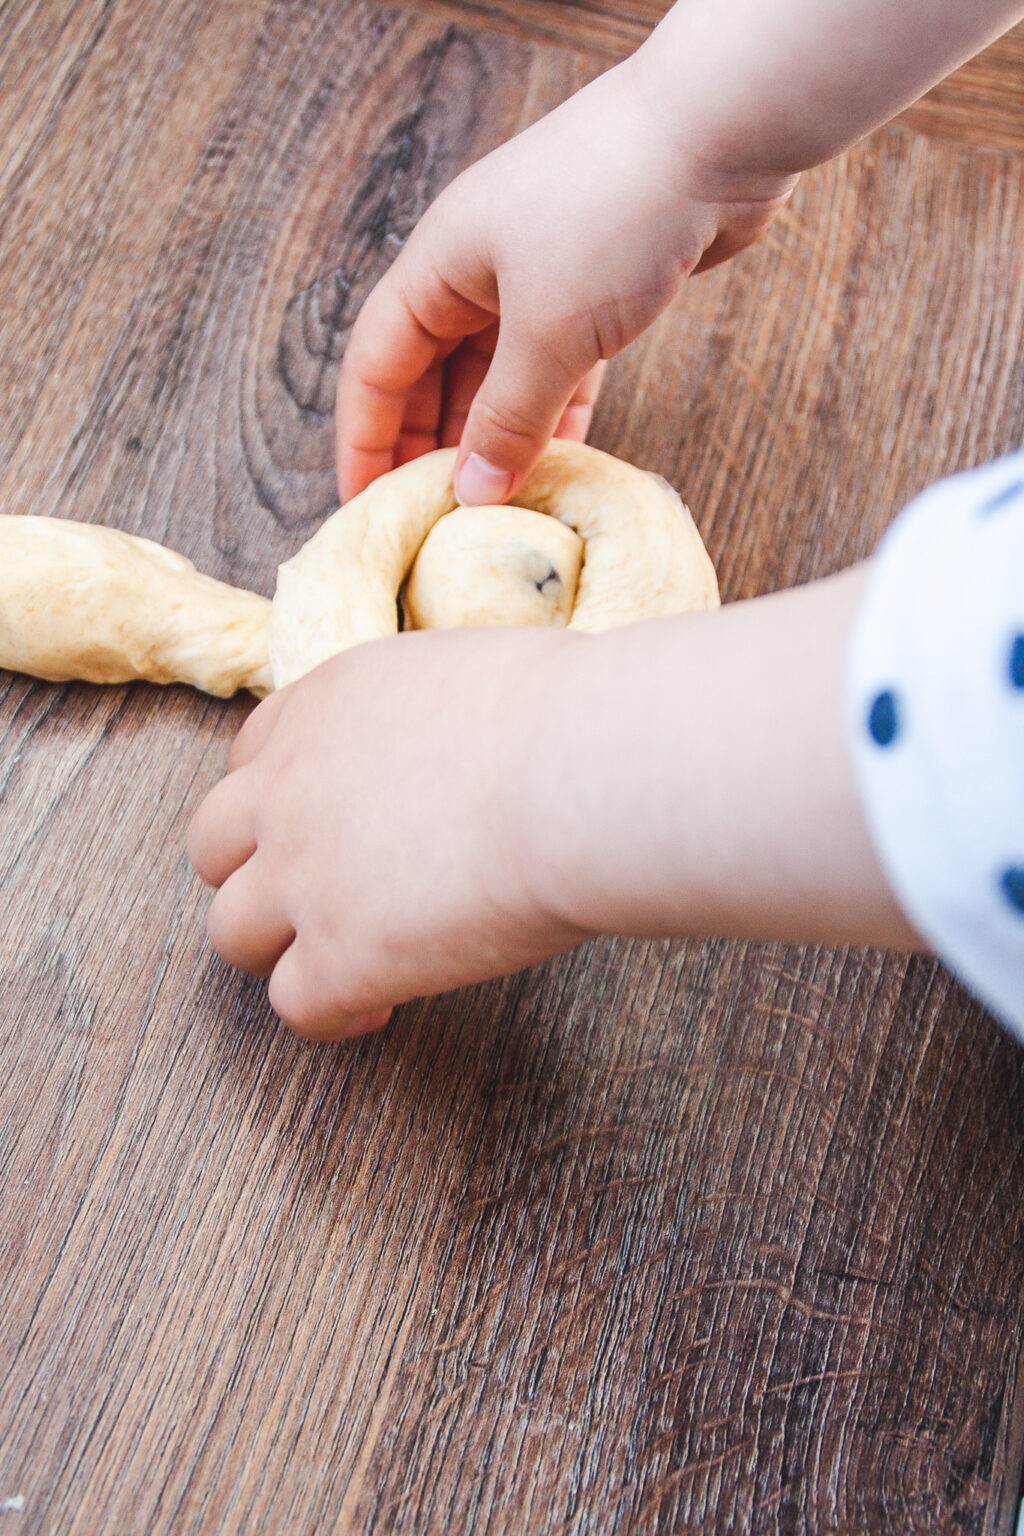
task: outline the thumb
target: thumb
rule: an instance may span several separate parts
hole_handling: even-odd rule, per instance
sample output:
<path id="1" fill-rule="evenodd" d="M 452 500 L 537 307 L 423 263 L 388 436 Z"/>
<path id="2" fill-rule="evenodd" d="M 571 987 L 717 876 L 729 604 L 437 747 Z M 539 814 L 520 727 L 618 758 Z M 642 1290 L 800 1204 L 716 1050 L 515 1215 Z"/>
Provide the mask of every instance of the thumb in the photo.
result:
<path id="1" fill-rule="evenodd" d="M 455 495 L 464 506 L 504 502 L 519 487 L 551 439 L 589 364 L 585 364 L 578 373 L 570 372 L 555 354 L 553 348 L 503 326 L 499 331 L 493 358 L 470 408 L 460 442 L 454 477 Z"/>

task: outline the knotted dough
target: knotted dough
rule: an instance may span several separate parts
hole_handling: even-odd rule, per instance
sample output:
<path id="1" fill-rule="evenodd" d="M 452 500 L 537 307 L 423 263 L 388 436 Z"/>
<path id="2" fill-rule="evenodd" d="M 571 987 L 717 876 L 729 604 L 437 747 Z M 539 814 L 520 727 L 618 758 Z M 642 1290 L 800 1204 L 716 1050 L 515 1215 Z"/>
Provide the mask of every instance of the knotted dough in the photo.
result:
<path id="1" fill-rule="evenodd" d="M 155 543 L 109 528 L 48 518 L 0 516 L 0 667 L 52 680 L 184 682 L 221 697 L 244 688 L 259 696 L 288 684 L 349 645 L 398 632 L 400 602 L 406 629 L 473 624 L 550 623 L 593 632 L 643 618 L 717 606 L 715 573 L 688 511 L 666 482 L 585 445 L 555 440 L 509 506 L 458 509 L 450 486 L 456 451 L 439 449 L 386 474 L 330 517 L 294 557 L 279 568 L 274 602 L 200 574 L 186 558 Z"/>

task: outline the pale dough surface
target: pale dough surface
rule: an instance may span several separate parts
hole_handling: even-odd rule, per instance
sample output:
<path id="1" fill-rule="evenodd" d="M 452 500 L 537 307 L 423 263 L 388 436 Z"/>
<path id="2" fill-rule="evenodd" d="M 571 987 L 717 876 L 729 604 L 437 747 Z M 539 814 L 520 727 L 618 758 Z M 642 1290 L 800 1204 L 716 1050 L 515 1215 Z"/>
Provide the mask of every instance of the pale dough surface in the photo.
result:
<path id="1" fill-rule="evenodd" d="M 569 628 L 595 632 L 637 620 L 718 606 L 719 597 L 714 569 L 687 508 L 665 481 L 586 445 L 554 439 L 513 502 L 555 518 L 577 533 L 585 549 Z M 329 518 L 297 555 L 280 567 L 271 618 L 270 653 L 276 687 L 284 685 L 351 644 L 397 631 L 397 592 L 431 529 L 456 506 L 451 486 L 455 449 L 430 452 L 382 477 Z"/>
<path id="2" fill-rule="evenodd" d="M 457 510 L 451 487 L 455 450 L 438 450 L 383 476 L 331 517 L 293 558 L 280 567 L 274 602 L 201 575 L 185 557 L 155 543 L 106 527 L 48 518 L 0 516 L 0 667 L 51 680 L 184 682 L 220 697 L 245 688 L 259 696 L 291 682 L 347 646 L 397 632 L 400 600 L 408 627 L 548 623 L 592 632 L 635 620 L 716 606 L 719 599 L 714 569 L 686 507 L 665 482 L 591 447 L 555 440 L 510 506 Z"/>
<path id="3" fill-rule="evenodd" d="M 572 616 L 585 547 L 581 537 L 556 518 L 517 506 L 456 507 L 434 524 L 416 556 L 401 597 L 405 627 L 419 629 L 501 624 L 567 626 Z"/>
<path id="4" fill-rule="evenodd" d="M 220 697 L 245 688 L 261 696 L 273 688 L 266 647 L 270 600 L 201 575 L 185 557 L 159 544 L 109 528 L 52 518 L 2 515 L 0 519 L 0 667 L 54 681 L 76 679 L 107 684 L 142 679 L 157 683 L 183 682 Z"/>

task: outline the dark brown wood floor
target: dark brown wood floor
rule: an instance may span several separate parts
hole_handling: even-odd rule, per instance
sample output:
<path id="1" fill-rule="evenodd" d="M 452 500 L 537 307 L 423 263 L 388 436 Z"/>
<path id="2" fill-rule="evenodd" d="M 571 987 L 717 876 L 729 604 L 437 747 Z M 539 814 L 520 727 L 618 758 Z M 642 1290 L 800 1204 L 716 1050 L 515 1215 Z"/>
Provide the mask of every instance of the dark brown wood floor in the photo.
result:
<path id="1" fill-rule="evenodd" d="M 541 970 L 401 1011 L 386 1034 L 348 1047 L 308 1049 L 275 1025 L 262 989 L 211 957 L 182 832 L 246 711 L 177 689 L 52 686 L 0 676 L 0 1533 L 189 1533 L 1002 1532 L 1013 1526 L 1024 1432 L 1020 1339 L 1024 1264 L 1024 1056 L 937 965 L 925 959 L 722 943 L 600 942 Z M 394 10 L 372 0 L 8 0 L 0 9 L 0 498 L 3 510 L 101 520 L 169 542 L 213 574 L 269 592 L 276 567 L 332 504 L 331 401 L 337 362 L 355 308 L 428 201 L 454 173 L 636 44 L 663 7 L 655 0 L 448 0 Z M 1024 434 L 1024 47 L 1018 32 L 872 141 L 812 175 L 760 246 L 705 278 L 611 370 L 592 440 L 673 480 L 695 508 L 729 600 L 825 574 L 868 552 L 901 503 L 935 476 L 1019 445 Z"/>

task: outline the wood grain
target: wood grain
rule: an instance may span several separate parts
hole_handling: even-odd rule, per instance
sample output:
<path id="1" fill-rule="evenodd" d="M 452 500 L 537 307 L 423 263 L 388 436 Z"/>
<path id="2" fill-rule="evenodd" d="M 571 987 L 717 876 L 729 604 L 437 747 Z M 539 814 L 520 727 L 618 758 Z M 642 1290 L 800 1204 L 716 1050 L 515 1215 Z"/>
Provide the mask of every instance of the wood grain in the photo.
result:
<path id="1" fill-rule="evenodd" d="M 1020 24 L 936 87 L 904 115 L 903 122 L 919 131 L 963 143 L 1021 153 L 1024 149 L 1024 24 Z"/>
<path id="2" fill-rule="evenodd" d="M 934 963 L 861 952 L 607 939 L 528 974 L 403 1010 L 385 1035 L 346 1047 L 308 1049 L 275 1026 L 263 990 L 212 959 L 203 937 L 204 897 L 184 863 L 183 830 L 246 711 L 175 689 L 58 687 L 3 676 L 0 693 L 0 1486 L 2 1533 L 557 1532 L 1008 1532 L 1013 1525 L 1024 1431 L 1020 1348 L 1024 1246 L 1023 1055 Z M 363 0 L 163 0 L 15 0 L 0 10 L 0 493 L 4 510 L 103 519 L 176 545 L 213 574 L 269 591 L 275 569 L 332 502 L 330 404 L 337 361 L 359 300 L 444 180 L 603 67 L 587 28 L 558 6 L 572 49 Z M 1018 445 L 1024 431 L 1024 160 L 960 131 L 952 108 L 933 132 L 895 126 L 812 176 L 758 248 L 690 285 L 677 307 L 612 368 L 592 439 L 673 479 L 695 507 L 730 599 L 803 580 L 865 555 L 903 500 L 934 476 Z"/>
<path id="3" fill-rule="evenodd" d="M 672 0 L 398 0 L 402 8 L 444 17 L 463 24 L 494 30 L 532 41 L 559 44 L 586 51 L 607 61 L 618 60 L 637 49 L 667 11 Z"/>

